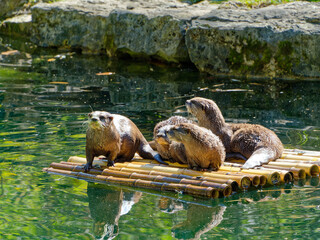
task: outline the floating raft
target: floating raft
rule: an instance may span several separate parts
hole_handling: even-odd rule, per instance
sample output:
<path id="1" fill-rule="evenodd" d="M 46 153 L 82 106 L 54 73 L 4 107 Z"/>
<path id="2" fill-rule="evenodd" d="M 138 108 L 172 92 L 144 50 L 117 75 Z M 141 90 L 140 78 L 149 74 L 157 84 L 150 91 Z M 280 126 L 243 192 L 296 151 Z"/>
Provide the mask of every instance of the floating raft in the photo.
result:
<path id="1" fill-rule="evenodd" d="M 119 163 L 115 163 L 114 166 L 107 166 L 107 162 L 95 157 L 93 165 L 99 165 L 99 168 L 93 168 L 86 174 L 82 165 L 86 163 L 86 159 L 81 157 L 70 157 L 67 162 L 52 163 L 49 168 L 44 168 L 43 170 L 50 173 L 74 177 L 89 181 L 115 184 L 133 187 L 151 189 L 162 191 L 173 191 L 210 198 L 226 197 L 235 192 L 255 188 L 275 185 L 289 183 L 295 180 L 304 179 L 309 176 L 314 177 L 319 177 L 320 163 L 320 152 L 294 149 L 286 149 L 281 158 L 259 167 L 252 169 L 240 169 L 244 162 L 243 160 L 233 159 L 226 161 L 221 168 L 217 171 L 204 172 L 187 169 L 187 165 L 167 162 L 170 165 L 162 165 L 153 160 L 147 160 L 140 158 L 137 154 L 131 162 Z"/>

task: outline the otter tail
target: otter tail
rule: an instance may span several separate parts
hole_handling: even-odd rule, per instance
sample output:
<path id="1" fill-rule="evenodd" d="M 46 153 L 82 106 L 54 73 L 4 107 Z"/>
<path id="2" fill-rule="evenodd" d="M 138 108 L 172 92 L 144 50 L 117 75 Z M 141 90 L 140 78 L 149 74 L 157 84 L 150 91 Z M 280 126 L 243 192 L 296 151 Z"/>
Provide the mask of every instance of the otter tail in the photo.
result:
<path id="1" fill-rule="evenodd" d="M 268 148 L 260 148 L 253 152 L 253 153 L 250 157 L 241 168 L 244 169 L 249 169 L 260 166 L 263 164 L 267 164 L 270 161 L 275 159 L 275 152 Z"/>
<path id="2" fill-rule="evenodd" d="M 159 154 L 151 148 L 151 146 L 147 143 L 145 144 L 141 144 L 140 148 L 138 149 L 138 153 L 142 158 L 147 159 L 154 159 L 161 164 L 169 165 L 167 164 L 169 163 L 164 162 Z"/>

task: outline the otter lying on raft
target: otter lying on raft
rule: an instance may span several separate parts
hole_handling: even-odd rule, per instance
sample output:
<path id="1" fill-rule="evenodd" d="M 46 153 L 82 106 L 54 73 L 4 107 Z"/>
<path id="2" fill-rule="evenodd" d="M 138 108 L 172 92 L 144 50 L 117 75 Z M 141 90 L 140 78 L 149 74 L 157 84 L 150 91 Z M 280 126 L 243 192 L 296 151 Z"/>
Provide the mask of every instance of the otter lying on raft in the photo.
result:
<path id="1" fill-rule="evenodd" d="M 171 162 L 177 162 L 182 164 L 186 164 L 187 163 L 187 159 L 184 146 L 182 143 L 174 141 L 170 141 L 167 135 L 167 130 L 172 126 L 182 123 L 192 123 L 192 121 L 180 116 L 173 116 L 166 120 L 162 121 L 157 124 L 156 125 L 153 132 L 154 140 L 155 141 L 149 142 L 149 143 L 153 149 L 157 151 L 163 159 L 167 160 Z"/>
<path id="2" fill-rule="evenodd" d="M 173 126 L 177 126 L 182 123 L 191 123 L 196 124 L 192 121 L 180 116 L 173 116 L 168 119 L 157 124 L 154 129 L 154 141 L 149 142 L 154 150 L 158 151 L 162 158 L 168 160 L 172 162 L 184 163 L 188 163 L 188 159 L 186 155 L 186 150 L 184 145 L 182 141 L 178 141 L 170 140 L 167 133 Z M 239 158 L 246 159 L 245 157 L 238 153 L 227 153 L 226 158 L 234 157 Z M 197 134 L 204 136 L 203 128 L 198 128 L 194 127 L 193 130 L 194 132 L 201 131 Z M 203 145 L 202 150 L 207 151 Z M 193 141 L 197 141 L 195 138 Z"/>
<path id="3" fill-rule="evenodd" d="M 116 162 L 132 161 L 131 160 L 136 152 L 143 158 L 150 159 L 154 159 L 163 164 L 168 164 L 163 162 L 159 154 L 152 149 L 136 125 L 129 119 L 123 116 L 102 111 L 94 111 L 88 115 L 89 117 L 89 124 L 86 135 L 86 156 L 87 162 L 84 168 L 86 172 L 91 168 L 94 157 L 102 155 L 108 159 L 108 165 L 112 165 Z"/>
<path id="4" fill-rule="evenodd" d="M 280 140 L 274 132 L 260 125 L 250 124 L 230 124 L 226 123 L 220 110 L 214 101 L 204 98 L 196 97 L 187 101 L 186 105 L 189 112 L 198 119 L 199 125 L 208 129 L 209 129 L 221 139 L 225 147 L 227 153 L 240 153 L 248 159 L 242 167 L 246 169 L 260 166 L 278 158 L 281 157 L 283 150 L 283 146 Z"/>
<path id="5" fill-rule="evenodd" d="M 186 159 L 188 164 L 190 168 L 198 170 L 204 169 L 213 170 L 218 170 L 224 161 L 225 159 L 225 149 L 220 139 L 214 134 L 209 130 L 196 125 L 191 123 L 180 123 L 182 124 L 173 125 L 169 126 L 165 131 L 170 141 L 173 141 L 184 144 Z"/>
<path id="6" fill-rule="evenodd" d="M 218 170 L 225 159 L 225 149 L 220 139 L 209 130 L 195 125 L 192 121 L 180 116 L 174 116 L 157 124 L 154 129 L 154 143 L 152 144 L 159 153 L 163 159 L 184 164 L 188 164 L 189 168 L 198 170 L 203 169 L 214 170 Z"/>

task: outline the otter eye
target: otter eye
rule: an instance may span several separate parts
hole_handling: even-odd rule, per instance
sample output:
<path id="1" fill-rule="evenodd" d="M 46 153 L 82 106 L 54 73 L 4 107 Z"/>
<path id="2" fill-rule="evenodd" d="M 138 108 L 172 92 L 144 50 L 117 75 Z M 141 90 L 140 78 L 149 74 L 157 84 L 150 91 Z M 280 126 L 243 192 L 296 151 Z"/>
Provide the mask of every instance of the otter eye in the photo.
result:
<path id="1" fill-rule="evenodd" d="M 99 118 L 101 121 L 105 119 L 105 117 L 104 116 L 100 116 Z"/>
<path id="2" fill-rule="evenodd" d="M 205 108 L 203 105 L 202 106 L 201 104 L 201 108 L 204 112 Z"/>

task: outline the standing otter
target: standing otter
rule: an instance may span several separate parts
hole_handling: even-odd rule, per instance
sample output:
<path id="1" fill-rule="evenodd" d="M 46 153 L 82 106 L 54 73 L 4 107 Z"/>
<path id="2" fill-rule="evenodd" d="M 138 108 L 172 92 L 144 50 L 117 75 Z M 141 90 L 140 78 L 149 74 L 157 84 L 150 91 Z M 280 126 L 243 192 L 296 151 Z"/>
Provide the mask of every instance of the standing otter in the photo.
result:
<path id="1" fill-rule="evenodd" d="M 86 155 L 87 163 L 84 168 L 86 172 L 92 167 L 93 157 L 103 155 L 108 159 L 108 165 L 113 165 L 114 161 L 120 162 L 129 161 L 133 158 L 136 151 L 143 158 L 156 160 L 160 163 L 165 164 L 158 153 L 152 150 L 152 149 L 136 125 L 129 119 L 123 116 L 102 111 L 94 111 L 88 115 L 89 117 L 89 126 L 86 135 Z"/>
<path id="2" fill-rule="evenodd" d="M 283 150 L 283 146 L 280 140 L 274 132 L 260 125 L 252 124 L 226 124 L 222 114 L 219 108 L 214 101 L 204 98 L 196 97 L 186 101 L 186 105 L 189 112 L 197 118 L 200 126 L 210 129 L 215 134 L 221 139 L 226 149 L 227 153 L 239 153 L 248 159 L 242 167 L 247 169 L 256 167 L 281 157 Z"/>
<path id="3" fill-rule="evenodd" d="M 209 130 L 191 123 L 183 123 L 179 124 L 170 126 L 166 131 L 168 138 L 172 141 L 183 143 L 185 149 L 187 160 L 189 167 L 195 169 L 200 170 L 198 169 L 218 170 L 224 161 L 225 159 L 225 149 L 220 139 Z"/>
<path id="4" fill-rule="evenodd" d="M 154 140 L 153 145 L 155 150 L 159 153 L 162 158 L 168 160 L 172 162 L 176 162 L 184 164 L 187 163 L 186 155 L 185 153 L 185 149 L 183 143 L 178 142 L 174 141 L 170 141 L 166 133 L 166 132 L 171 126 L 176 125 L 182 123 L 192 123 L 192 121 L 180 116 L 173 116 L 168 119 L 160 122 L 155 126 L 154 131 Z"/>

